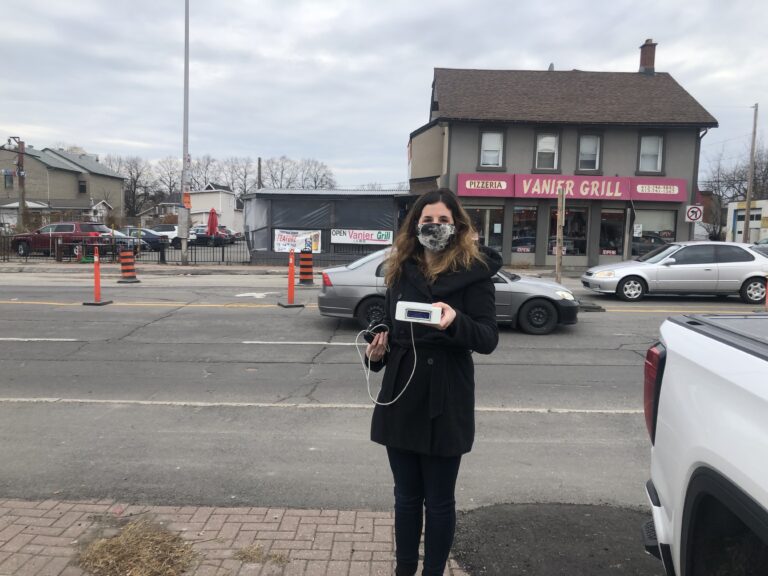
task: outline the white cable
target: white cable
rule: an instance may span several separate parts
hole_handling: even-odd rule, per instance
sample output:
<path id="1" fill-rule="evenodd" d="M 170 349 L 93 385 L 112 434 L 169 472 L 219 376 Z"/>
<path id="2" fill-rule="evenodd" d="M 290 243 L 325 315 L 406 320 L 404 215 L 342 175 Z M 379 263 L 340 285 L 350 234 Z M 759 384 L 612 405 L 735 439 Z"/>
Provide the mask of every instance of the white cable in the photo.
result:
<path id="1" fill-rule="evenodd" d="M 369 330 L 361 330 L 356 336 L 355 341 L 355 346 L 362 364 L 367 386 L 368 394 L 372 402 L 379 406 L 388 406 L 393 404 L 398 401 L 401 396 L 405 393 L 414 375 L 417 363 L 417 355 L 413 330 L 413 323 L 410 324 L 411 337 L 414 355 L 414 359 L 412 371 L 404 387 L 398 395 L 391 402 L 378 402 L 371 393 L 370 384 L 370 375 L 371 371 L 370 364 L 371 361 L 369 357 L 364 358 L 360 350 L 359 339 L 361 335 Z M 381 326 L 387 326 L 382 324 L 377 324 L 372 330 Z M 387 350 L 389 353 L 389 346 Z"/>

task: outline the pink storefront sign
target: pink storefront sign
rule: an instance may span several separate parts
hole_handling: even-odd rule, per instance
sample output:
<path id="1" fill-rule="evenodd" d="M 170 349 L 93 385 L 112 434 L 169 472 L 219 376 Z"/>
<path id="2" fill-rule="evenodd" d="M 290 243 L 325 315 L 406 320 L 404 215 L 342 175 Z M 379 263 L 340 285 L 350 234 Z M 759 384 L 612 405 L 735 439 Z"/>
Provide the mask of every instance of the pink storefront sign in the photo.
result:
<path id="1" fill-rule="evenodd" d="M 514 176 L 515 188 L 515 198 L 557 198 L 560 190 L 564 190 L 567 199 L 605 200 L 630 200 L 630 179 L 625 177 L 574 176 L 562 175 L 518 174 Z"/>
<path id="2" fill-rule="evenodd" d="M 687 202 L 688 198 L 687 193 L 686 180 L 682 179 L 666 178 L 643 177 L 633 178 L 630 179 L 631 198 L 633 201 L 678 202 Z"/>
<path id="3" fill-rule="evenodd" d="M 682 179 L 657 177 L 612 177 L 573 175 L 473 173 L 458 174 L 458 196 L 532 198 L 557 198 L 560 190 L 565 190 L 566 199 L 669 202 L 683 203 L 688 201 L 686 180 Z"/>
<path id="4" fill-rule="evenodd" d="M 486 173 L 472 173 L 470 174 L 458 174 L 458 196 L 464 196 L 487 197 L 512 197 L 514 192 L 513 183 L 513 176 L 508 174 Z"/>

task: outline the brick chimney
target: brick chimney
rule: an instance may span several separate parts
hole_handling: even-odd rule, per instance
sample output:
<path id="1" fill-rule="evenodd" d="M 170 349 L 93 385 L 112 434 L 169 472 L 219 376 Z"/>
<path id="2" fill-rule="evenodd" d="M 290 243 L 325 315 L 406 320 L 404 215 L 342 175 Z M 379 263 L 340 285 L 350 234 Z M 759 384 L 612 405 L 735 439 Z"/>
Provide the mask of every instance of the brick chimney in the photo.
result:
<path id="1" fill-rule="evenodd" d="M 655 51 L 657 44 L 652 41 L 652 39 L 646 39 L 645 43 L 640 48 L 641 53 L 640 60 L 639 72 L 651 75 L 655 74 Z"/>

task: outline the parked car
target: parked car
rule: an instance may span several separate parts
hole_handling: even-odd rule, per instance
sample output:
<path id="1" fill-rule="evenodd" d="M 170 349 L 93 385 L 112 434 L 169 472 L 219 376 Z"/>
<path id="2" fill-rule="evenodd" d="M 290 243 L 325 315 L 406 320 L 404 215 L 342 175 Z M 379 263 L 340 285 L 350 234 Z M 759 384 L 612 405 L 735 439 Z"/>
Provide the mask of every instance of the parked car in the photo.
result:
<path id="1" fill-rule="evenodd" d="M 71 221 L 50 224 L 33 231 L 14 235 L 11 239 L 11 247 L 20 257 L 26 257 L 33 253 L 41 253 L 47 256 L 55 252 L 57 243 L 61 240 L 64 253 L 79 256 L 83 246 L 89 246 L 99 244 L 102 233 L 111 232 L 110 228 L 101 223 L 85 222 L 75 222 Z"/>
<path id="2" fill-rule="evenodd" d="M 228 242 L 224 235 L 218 233 L 213 237 L 207 233 L 207 226 L 196 226 L 192 228 L 192 230 L 196 237 L 193 245 L 208 246 L 222 246 Z"/>
<path id="3" fill-rule="evenodd" d="M 227 243 L 231 244 L 235 244 L 236 239 L 234 231 L 223 225 L 219 225 L 218 228 L 219 232 L 225 236 Z"/>
<path id="4" fill-rule="evenodd" d="M 178 236 L 179 228 L 178 224 L 159 224 L 150 229 L 158 234 L 167 236 L 170 244 L 174 249 L 181 249 L 181 238 Z M 190 230 L 188 233 L 188 243 L 193 244 L 196 238 L 195 234 Z"/>
<path id="5" fill-rule="evenodd" d="M 158 234 L 150 229 L 129 226 L 120 229 L 121 232 L 133 238 L 140 238 L 148 244 L 153 251 L 159 251 L 163 245 L 167 246 L 169 244 L 167 236 Z"/>
<path id="6" fill-rule="evenodd" d="M 118 230 L 111 230 L 101 234 L 102 243 L 106 244 L 108 252 L 113 250 L 117 252 L 124 250 L 131 250 L 135 253 L 142 251 L 151 251 L 151 247 L 146 241 L 126 235 Z"/>
<path id="7" fill-rule="evenodd" d="M 493 277 L 496 292 L 497 322 L 508 324 L 530 334 L 548 334 L 559 324 L 576 324 L 580 304 L 567 288 L 553 281 L 519 276 L 502 270 Z M 321 315 L 333 317 L 356 318 L 362 328 L 368 327 L 371 322 L 380 320 L 384 313 L 384 297 L 386 290 L 384 282 L 384 267 L 389 248 L 365 256 L 345 266 L 326 269 L 322 274 L 323 284 L 318 299 L 318 305 Z"/>
<path id="8" fill-rule="evenodd" d="M 635 260 L 603 265 L 588 269 L 581 277 L 583 286 L 599 293 L 614 294 L 622 300 L 637 301 L 650 293 L 681 294 L 709 294 L 720 295 L 739 294 L 744 302 L 754 305 L 763 302 L 766 294 L 766 276 L 768 272 L 768 257 L 747 244 L 710 241 L 690 241 L 665 244 Z"/>
<path id="9" fill-rule="evenodd" d="M 639 236 L 633 236 L 631 247 L 632 249 L 631 256 L 642 256 L 661 246 L 668 244 L 669 242 L 660 235 L 654 232 L 644 232 Z"/>

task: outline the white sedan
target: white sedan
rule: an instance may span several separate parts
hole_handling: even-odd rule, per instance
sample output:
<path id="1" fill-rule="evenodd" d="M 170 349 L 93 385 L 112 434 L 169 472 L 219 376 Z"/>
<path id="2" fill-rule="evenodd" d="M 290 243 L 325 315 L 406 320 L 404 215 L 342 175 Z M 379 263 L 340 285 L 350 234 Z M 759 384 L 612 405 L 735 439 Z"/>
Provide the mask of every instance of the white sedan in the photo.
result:
<path id="1" fill-rule="evenodd" d="M 581 276 L 582 286 L 596 292 L 615 295 L 624 301 L 637 301 L 650 293 L 679 294 L 706 294 L 723 295 L 738 294 L 747 304 L 759 304 L 765 300 L 768 271 L 768 257 L 756 250 L 749 244 L 706 241 L 702 242 L 676 242 L 662 246 L 634 260 L 592 267 Z"/>

